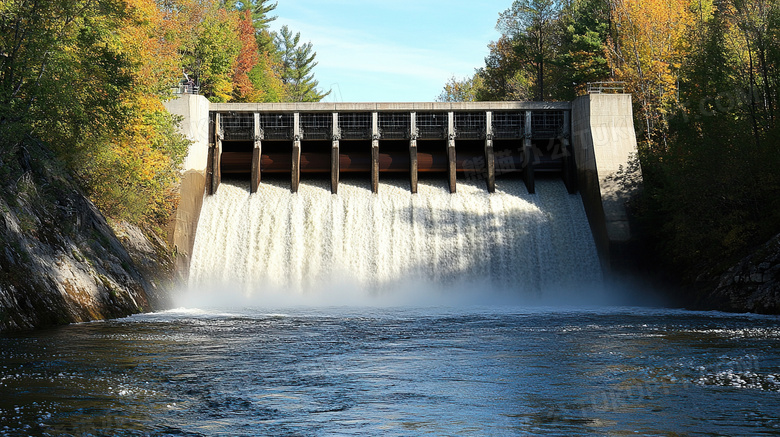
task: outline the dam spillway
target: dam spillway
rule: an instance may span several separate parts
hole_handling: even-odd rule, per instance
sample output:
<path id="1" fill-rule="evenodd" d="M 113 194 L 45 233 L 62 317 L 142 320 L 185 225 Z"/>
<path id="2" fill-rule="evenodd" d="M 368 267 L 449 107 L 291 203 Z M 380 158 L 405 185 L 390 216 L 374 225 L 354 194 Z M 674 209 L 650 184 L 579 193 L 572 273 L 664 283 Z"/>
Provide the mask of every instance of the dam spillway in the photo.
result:
<path id="1" fill-rule="evenodd" d="M 602 276 L 596 249 L 579 195 L 570 195 L 561 181 L 546 178 L 537 182 L 538 195 L 529 195 L 521 179 L 502 181 L 492 195 L 478 182 L 463 182 L 455 194 L 450 194 L 445 179 L 427 178 L 420 182 L 418 194 L 412 194 L 404 177 L 383 180 L 379 193 L 372 193 L 368 181 L 351 177 L 343 183 L 338 195 L 331 195 L 327 178 L 302 182 L 297 193 L 291 193 L 285 179 L 265 181 L 251 194 L 247 181 L 223 183 L 218 193 L 205 199 L 192 259 L 189 284 L 192 289 L 207 289 L 225 284 L 243 292 L 286 293 L 329 292 L 346 289 L 375 292 L 433 289 L 447 293 L 477 293 L 486 298 L 494 292 L 508 292 L 531 296 L 554 290 L 599 286 Z"/>

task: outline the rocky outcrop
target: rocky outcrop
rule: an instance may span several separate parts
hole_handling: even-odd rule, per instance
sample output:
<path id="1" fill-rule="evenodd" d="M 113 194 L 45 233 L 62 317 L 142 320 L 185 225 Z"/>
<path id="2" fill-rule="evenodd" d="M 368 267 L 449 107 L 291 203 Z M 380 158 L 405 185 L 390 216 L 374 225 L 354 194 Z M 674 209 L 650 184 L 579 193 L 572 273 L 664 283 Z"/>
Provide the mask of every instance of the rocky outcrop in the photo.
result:
<path id="1" fill-rule="evenodd" d="M 153 232 L 144 230 L 126 222 L 114 222 L 110 225 L 123 246 L 127 251 L 134 264 L 148 284 L 145 290 L 152 309 L 168 308 L 171 304 L 171 288 L 178 279 L 174 276 L 176 272 L 175 259 L 169 248 L 168 244 Z"/>
<path id="2" fill-rule="evenodd" d="M 162 302 L 166 264 L 173 264 L 153 246 L 139 249 L 137 245 L 127 244 L 134 249 L 129 253 L 96 207 L 81 194 L 60 164 L 43 145 L 31 141 L 26 144 L 4 149 L 0 152 L 0 273 L 0 331 L 21 330 L 68 323 L 119 317 L 150 310 Z M 149 281 L 138 267 L 150 256 L 157 272 Z M 137 240 L 138 231 L 124 225 L 126 241 Z"/>
<path id="3" fill-rule="evenodd" d="M 703 292 L 696 308 L 711 309 L 736 312 L 747 312 L 767 314 L 780 314 L 780 233 L 763 246 L 712 281 L 701 281 L 711 284 L 708 289 L 713 291 Z"/>

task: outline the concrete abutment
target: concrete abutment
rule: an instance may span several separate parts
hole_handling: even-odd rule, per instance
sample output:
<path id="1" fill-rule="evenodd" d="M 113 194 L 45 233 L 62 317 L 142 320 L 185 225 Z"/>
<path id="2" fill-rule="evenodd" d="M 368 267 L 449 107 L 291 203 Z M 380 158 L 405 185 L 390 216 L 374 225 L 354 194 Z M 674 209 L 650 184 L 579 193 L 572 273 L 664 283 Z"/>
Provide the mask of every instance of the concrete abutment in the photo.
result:
<path id="1" fill-rule="evenodd" d="M 206 186 L 210 181 L 207 177 L 207 169 L 209 165 L 209 102 L 205 97 L 196 95 L 184 95 L 178 98 L 165 103 L 165 107 L 170 113 L 182 117 L 179 127 L 181 133 L 191 141 L 188 152 L 181 169 L 181 181 L 179 189 L 180 199 L 177 209 L 169 226 L 168 235 L 168 242 L 176 254 L 176 269 L 182 279 L 187 279 L 191 257 Z"/>
<path id="2" fill-rule="evenodd" d="M 577 182 L 604 270 L 609 271 L 626 264 L 624 254 L 630 254 L 636 242 L 636 232 L 631 228 L 628 204 L 640 189 L 642 180 L 641 169 L 638 164 L 636 136 L 633 121 L 631 94 L 590 94 L 577 98 L 572 105 L 573 152 L 576 163 Z"/>

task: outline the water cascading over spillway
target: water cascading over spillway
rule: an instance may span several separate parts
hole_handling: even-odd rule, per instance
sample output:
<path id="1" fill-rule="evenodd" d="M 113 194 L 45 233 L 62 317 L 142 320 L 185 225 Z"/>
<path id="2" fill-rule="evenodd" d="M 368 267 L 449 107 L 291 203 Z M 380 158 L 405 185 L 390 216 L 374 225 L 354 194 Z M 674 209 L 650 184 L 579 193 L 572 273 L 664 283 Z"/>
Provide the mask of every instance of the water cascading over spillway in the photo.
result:
<path id="1" fill-rule="evenodd" d="M 308 181 L 302 184 L 298 193 L 290 193 L 289 182 L 263 182 L 256 194 L 250 194 L 247 183 L 222 183 L 217 194 L 205 199 L 197 232 L 190 274 L 190 289 L 229 286 L 248 293 L 272 290 L 304 294 L 313 290 L 348 284 L 366 292 L 391 292 L 411 284 L 429 284 L 444 289 L 476 286 L 480 289 L 516 290 L 520 293 L 542 293 L 546 290 L 597 285 L 601 282 L 601 271 L 593 240 L 579 195 L 570 195 L 561 181 L 537 181 L 536 194 L 528 194 L 521 181 L 502 181 L 495 194 L 486 193 L 483 184 L 459 183 L 457 193 L 450 194 L 444 181 L 421 182 L 417 195 L 409 193 L 406 180 L 382 181 L 379 193 L 373 194 L 367 184 L 342 182 L 336 195 L 331 194 L 328 181 Z"/>

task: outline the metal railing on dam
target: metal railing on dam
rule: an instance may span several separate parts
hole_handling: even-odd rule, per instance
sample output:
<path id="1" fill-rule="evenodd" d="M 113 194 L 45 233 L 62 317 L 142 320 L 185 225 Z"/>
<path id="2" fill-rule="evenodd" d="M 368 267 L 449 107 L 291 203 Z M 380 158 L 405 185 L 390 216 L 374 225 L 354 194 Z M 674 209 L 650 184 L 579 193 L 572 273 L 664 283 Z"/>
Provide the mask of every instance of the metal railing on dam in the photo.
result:
<path id="1" fill-rule="evenodd" d="M 418 172 L 446 172 L 451 192 L 455 192 L 458 173 L 462 178 L 485 180 L 487 191 L 494 192 L 496 175 L 520 172 L 529 192 L 534 193 L 534 171 L 559 172 L 570 192 L 576 192 L 576 171 L 571 144 L 571 102 L 475 102 L 470 103 L 359 103 L 211 104 L 209 110 L 209 151 L 206 189 L 210 195 L 216 192 L 223 174 L 244 174 L 250 176 L 252 193 L 256 190 L 263 174 L 286 173 L 291 174 L 291 191 L 297 192 L 302 173 L 330 173 L 332 193 L 337 193 L 340 174 L 346 172 L 370 173 L 372 190 L 377 192 L 380 173 L 408 173 L 412 193 L 417 191 Z"/>

